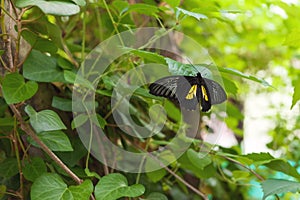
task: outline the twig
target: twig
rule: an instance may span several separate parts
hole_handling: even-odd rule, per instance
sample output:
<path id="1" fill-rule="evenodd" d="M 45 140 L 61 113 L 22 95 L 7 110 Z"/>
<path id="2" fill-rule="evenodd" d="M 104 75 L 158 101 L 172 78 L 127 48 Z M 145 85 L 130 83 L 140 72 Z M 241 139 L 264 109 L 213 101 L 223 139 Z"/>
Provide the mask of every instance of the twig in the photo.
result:
<path id="1" fill-rule="evenodd" d="M 177 179 L 184 184 L 190 189 L 197 194 L 203 198 L 203 199 L 208 200 L 207 196 L 203 193 L 201 192 L 186 181 L 174 172 L 171 170 L 166 166 L 164 166 L 164 169 L 174 176 Z"/>
<path id="2" fill-rule="evenodd" d="M 178 175 L 175 172 L 168 168 L 168 166 L 167 166 L 156 157 L 150 153 L 149 152 L 145 152 L 144 150 L 140 148 L 135 145 L 135 147 L 136 147 L 141 150 L 141 151 L 146 153 L 158 162 L 158 164 L 172 175 L 178 180 L 181 182 L 190 189 L 194 192 L 200 196 L 205 200 L 208 200 L 208 197 L 203 193 L 194 187 Z"/>
<path id="3" fill-rule="evenodd" d="M 16 105 L 10 104 L 12 105 L 9 105 L 11 109 L 15 115 L 20 124 L 21 129 L 29 135 L 48 155 L 52 160 L 53 160 L 67 173 L 77 184 L 81 184 L 82 182 L 83 181 L 67 167 L 51 150 L 38 138 L 31 126 L 24 121 L 19 111 L 15 106 Z"/>
<path id="4" fill-rule="evenodd" d="M 6 42 L 7 46 L 6 49 L 7 47 L 7 55 L 9 67 L 12 71 L 13 67 L 13 62 L 12 45 L 12 37 L 11 32 L 13 28 L 12 27 L 12 18 L 9 18 L 8 25 L 8 30 L 7 32 L 9 33 L 9 37 L 8 37 Z M 10 15 L 11 17 L 12 15 L 12 6 L 10 1 L 9 3 L 9 11 L 8 11 Z"/>
<path id="5" fill-rule="evenodd" d="M 264 181 L 265 179 L 253 170 L 239 162 L 238 161 L 224 155 L 217 155 L 224 158 L 242 167 L 246 169 L 257 177 L 259 180 Z"/>

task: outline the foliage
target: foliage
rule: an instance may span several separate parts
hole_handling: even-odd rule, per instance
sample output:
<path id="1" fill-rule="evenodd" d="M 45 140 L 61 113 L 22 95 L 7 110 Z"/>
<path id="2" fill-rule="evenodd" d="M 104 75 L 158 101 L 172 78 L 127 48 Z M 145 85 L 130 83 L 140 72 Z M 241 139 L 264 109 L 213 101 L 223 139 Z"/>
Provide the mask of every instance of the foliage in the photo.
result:
<path id="1" fill-rule="evenodd" d="M 225 1 L 167 0 L 162 1 L 146 0 L 138 2 L 115 0 L 111 1 L 59 0 L 54 1 L 38 0 L 17 0 L 13 1 L 1 1 L 1 43 L 0 151 L 0 199 L 127 199 L 259 199 L 274 195 L 283 199 L 298 198 L 300 176 L 299 172 L 299 112 L 293 123 L 286 120 L 281 109 L 275 116 L 270 116 L 275 123 L 275 128 L 268 133 L 273 138 L 267 147 L 281 154 L 277 158 L 266 152 L 243 154 L 243 101 L 249 92 L 271 92 L 276 88 L 281 91 L 292 86 L 290 107 L 297 110 L 300 97 L 299 43 L 300 39 L 299 32 L 295 27 L 300 27 L 299 4 L 282 1 Z M 192 141 L 188 150 L 178 159 L 174 160 L 174 156 L 169 152 L 160 156 L 171 164 L 154 171 L 134 174 L 118 171 L 101 163 L 81 141 L 76 129 L 88 123 L 101 127 L 106 135 L 115 145 L 132 152 L 143 152 L 156 150 L 169 143 L 177 132 L 187 132 L 181 127 L 182 122 L 181 112 L 175 104 L 149 94 L 147 85 L 141 86 L 134 91 L 131 99 L 127 101 L 133 121 L 144 127 L 153 119 L 162 120 L 157 124 L 165 122 L 164 128 L 156 135 L 148 139 L 136 137 L 123 133 L 129 131 L 138 136 L 144 134 L 126 126 L 127 117 L 119 113 L 125 128 L 118 126 L 111 112 L 115 109 L 110 103 L 114 95 L 113 90 L 122 75 L 140 65 L 151 63 L 160 64 L 164 66 L 161 70 L 173 75 L 192 75 L 198 70 L 210 79 L 214 73 L 212 66 L 219 71 L 228 97 L 225 123 L 228 128 L 233 131 L 238 142 L 237 145 L 228 148 L 207 143 L 197 138 L 192 139 L 184 136 L 183 141 Z M 99 44 L 114 35 L 126 31 L 132 31 L 140 27 L 158 27 L 182 32 L 195 40 L 206 49 L 214 62 L 213 66 L 204 62 L 183 64 L 181 57 L 149 49 L 122 48 L 127 53 L 113 61 L 96 84 L 76 75 L 85 63 L 85 57 Z M 94 108 L 97 112 L 96 116 L 84 115 L 72 116 L 72 111 L 80 112 L 81 101 L 72 106 L 72 92 L 84 92 L 92 89 L 96 94 L 95 101 L 88 101 L 84 106 L 88 111 Z M 210 112 L 201 116 L 200 132 L 212 132 L 207 120 L 214 117 Z M 163 119 L 157 114 L 161 107 L 152 106 L 157 103 L 163 104 L 167 117 Z M 216 107 L 214 112 L 219 120 L 225 114 Z M 186 48 L 186 51 L 198 58 L 198 50 Z M 172 44 L 185 43 L 174 36 Z M 275 72 L 277 68 L 284 69 L 286 76 Z M 145 166 L 149 168 L 154 164 L 147 160 Z M 130 89 L 131 78 L 124 86 Z M 84 91 L 80 91 L 78 85 L 83 86 Z M 109 158 L 117 160 L 117 156 Z"/>

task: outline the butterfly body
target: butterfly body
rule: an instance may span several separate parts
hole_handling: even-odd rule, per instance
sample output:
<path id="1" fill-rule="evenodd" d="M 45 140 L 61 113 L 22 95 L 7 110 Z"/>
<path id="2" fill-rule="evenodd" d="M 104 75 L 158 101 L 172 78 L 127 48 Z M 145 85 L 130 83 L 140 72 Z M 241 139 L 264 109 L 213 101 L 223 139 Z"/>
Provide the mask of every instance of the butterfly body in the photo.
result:
<path id="1" fill-rule="evenodd" d="M 185 108 L 189 110 L 195 110 L 198 104 L 201 104 L 202 111 L 206 112 L 211 109 L 211 105 L 221 103 L 227 99 L 226 94 L 224 90 L 220 85 L 220 84 L 212 80 L 202 77 L 200 73 L 195 76 L 170 76 L 162 78 L 149 85 L 150 93 L 151 94 L 164 97 L 177 102 Z"/>

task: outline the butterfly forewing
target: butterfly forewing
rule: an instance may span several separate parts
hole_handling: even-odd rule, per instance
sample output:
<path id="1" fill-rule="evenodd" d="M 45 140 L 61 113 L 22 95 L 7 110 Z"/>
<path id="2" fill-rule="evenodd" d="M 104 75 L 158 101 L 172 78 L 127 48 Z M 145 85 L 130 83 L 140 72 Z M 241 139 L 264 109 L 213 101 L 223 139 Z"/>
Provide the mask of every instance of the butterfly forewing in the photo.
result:
<path id="1" fill-rule="evenodd" d="M 176 91 L 178 83 L 179 76 L 169 76 L 171 77 L 166 77 L 158 80 L 153 83 L 149 86 L 150 92 L 150 94 L 154 94 L 153 95 L 165 97 L 171 99 L 176 99 Z"/>

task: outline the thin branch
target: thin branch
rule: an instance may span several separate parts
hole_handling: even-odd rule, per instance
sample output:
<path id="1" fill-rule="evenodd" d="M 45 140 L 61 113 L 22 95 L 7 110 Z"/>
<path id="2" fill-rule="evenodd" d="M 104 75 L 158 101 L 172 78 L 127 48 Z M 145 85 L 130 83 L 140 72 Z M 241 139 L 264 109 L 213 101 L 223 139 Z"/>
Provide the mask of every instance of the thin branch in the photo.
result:
<path id="1" fill-rule="evenodd" d="M 9 67 L 12 71 L 13 68 L 13 61 L 12 44 L 12 38 L 11 34 L 10 34 L 13 29 L 12 24 L 12 18 L 10 17 L 8 20 L 8 30 L 7 32 L 9 33 L 9 37 L 7 38 L 6 45 L 7 55 Z M 8 7 L 10 15 L 11 16 L 12 16 L 12 6 L 10 2 L 9 3 L 9 9 Z"/>
<path id="2" fill-rule="evenodd" d="M 135 147 L 145 153 L 146 153 L 158 162 L 158 164 L 172 175 L 178 180 L 181 182 L 187 187 L 201 197 L 205 200 L 208 200 L 208 197 L 203 193 L 194 187 L 178 175 L 175 172 L 168 168 L 168 166 L 167 166 L 159 160 L 155 156 L 148 152 L 135 145 L 134 145 Z M 143 162 L 142 160 L 141 162 Z"/>
<path id="3" fill-rule="evenodd" d="M 20 128 L 25 132 L 45 151 L 49 157 L 53 160 L 70 176 L 77 184 L 81 184 L 82 182 L 83 181 L 67 167 L 51 150 L 38 138 L 31 126 L 24 121 L 19 111 L 16 107 L 16 106 L 12 104 L 10 105 L 9 105 L 11 109 L 15 115 L 20 124 Z"/>
<path id="4" fill-rule="evenodd" d="M 264 181 L 265 179 L 257 173 L 255 171 L 239 162 L 238 161 L 224 155 L 217 155 L 224 158 L 242 167 L 246 169 L 258 178 L 259 180 Z"/>
<path id="5" fill-rule="evenodd" d="M 0 7 L 1 11 L 2 11 L 13 20 L 16 22 L 16 18 L 15 20 L 13 16 L 11 16 L 11 14 L 7 11 L 6 10 L 3 5 L 0 5 Z M 5 14 L 1 15 L 1 17 L 5 16 L 3 15 Z M 4 1 L 3 0 L 3 2 L 4 2 Z"/>
<path id="6" fill-rule="evenodd" d="M 103 0 L 103 3 L 108 14 L 113 25 L 114 29 L 117 34 L 117 36 L 119 37 L 120 43 L 123 45 L 121 46 L 125 46 L 122 38 L 120 35 L 116 22 L 115 22 L 113 17 L 105 0 Z"/>
<path id="7" fill-rule="evenodd" d="M 22 9 L 20 13 L 17 17 L 17 38 L 15 42 L 16 44 L 16 49 L 14 53 L 15 53 L 14 58 L 14 65 L 16 69 L 16 71 L 18 70 L 19 54 L 20 49 L 20 45 L 22 29 L 22 24 L 21 20 L 23 13 L 24 15 L 25 9 Z"/>
<path id="8" fill-rule="evenodd" d="M 151 154 L 149 153 L 150 157 L 151 156 L 158 161 L 160 166 L 162 167 L 171 174 L 178 180 L 181 182 L 190 189 L 194 192 L 200 196 L 205 200 L 208 200 L 208 197 L 203 193 L 194 187 L 178 175 L 170 169 L 155 157 Z"/>

